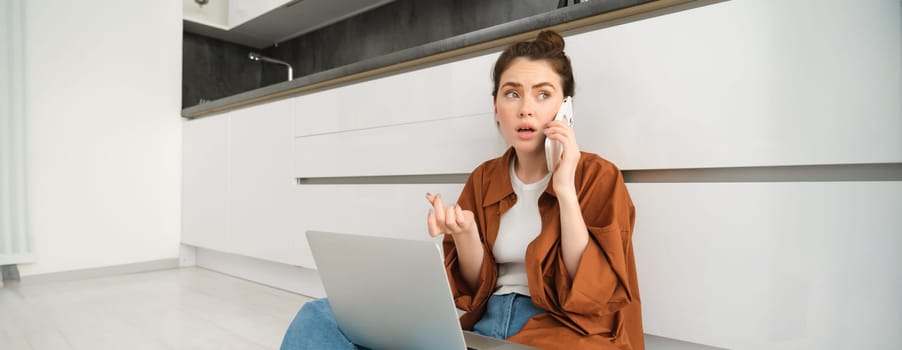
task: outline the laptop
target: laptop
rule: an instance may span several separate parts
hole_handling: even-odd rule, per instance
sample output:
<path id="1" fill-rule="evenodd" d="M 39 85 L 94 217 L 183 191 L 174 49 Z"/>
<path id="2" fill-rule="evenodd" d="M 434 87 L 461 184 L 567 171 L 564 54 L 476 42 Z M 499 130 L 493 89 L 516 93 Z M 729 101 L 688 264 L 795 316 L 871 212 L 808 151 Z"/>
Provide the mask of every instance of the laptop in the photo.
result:
<path id="1" fill-rule="evenodd" d="M 311 231 L 307 231 L 307 236 L 320 277 L 340 329 L 353 343 L 371 349 L 391 349 L 508 350 L 535 349 L 527 346 L 462 331 L 444 267 L 440 246 L 434 242 Z"/>

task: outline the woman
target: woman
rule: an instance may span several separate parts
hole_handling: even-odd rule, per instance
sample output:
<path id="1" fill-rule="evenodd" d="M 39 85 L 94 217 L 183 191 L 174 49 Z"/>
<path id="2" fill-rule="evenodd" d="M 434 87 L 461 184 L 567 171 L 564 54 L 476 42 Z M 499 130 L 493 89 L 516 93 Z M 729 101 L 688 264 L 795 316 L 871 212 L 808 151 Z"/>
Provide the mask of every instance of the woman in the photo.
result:
<path id="1" fill-rule="evenodd" d="M 535 40 L 515 43 L 506 49 L 497 60 L 493 70 L 495 119 L 499 131 L 511 147 L 502 157 L 487 161 L 474 170 L 467 181 L 456 205 L 442 203 L 441 195 L 425 195 L 432 207 L 427 219 L 428 232 L 433 236 L 444 235 L 445 263 L 457 307 L 468 312 L 461 317 L 462 328 L 488 336 L 505 339 L 541 348 L 644 349 L 640 304 L 631 238 L 635 212 L 620 172 L 613 164 L 593 154 L 580 152 L 572 129 L 564 122 L 552 121 L 566 96 L 574 96 L 574 81 L 569 58 L 565 55 L 563 38 L 553 31 L 542 31 Z M 283 349 L 305 348 L 316 349 L 355 348 L 338 329 L 327 300 L 316 300 L 305 305 L 290 326 L 283 342 Z M 561 158 L 550 171 L 545 159 L 545 138 L 561 143 L 563 150 Z"/>
<path id="2" fill-rule="evenodd" d="M 635 211 L 619 170 L 611 163 L 593 154 L 580 152 L 572 129 L 566 122 L 553 120 L 565 97 L 574 94 L 574 81 L 569 59 L 563 51 L 565 41 L 556 33 L 544 30 L 535 40 L 512 44 L 498 59 L 493 70 L 495 119 L 500 132 L 511 147 L 505 154 L 481 164 L 470 176 L 455 206 L 442 204 L 440 195 L 426 195 L 433 208 L 426 221 L 431 236 L 444 235 L 445 263 L 457 307 L 468 312 L 460 318 L 463 328 L 482 334 L 542 348 L 644 349 L 639 293 L 631 240 Z M 545 137 L 562 144 L 564 154 L 552 171 L 546 167 Z"/>

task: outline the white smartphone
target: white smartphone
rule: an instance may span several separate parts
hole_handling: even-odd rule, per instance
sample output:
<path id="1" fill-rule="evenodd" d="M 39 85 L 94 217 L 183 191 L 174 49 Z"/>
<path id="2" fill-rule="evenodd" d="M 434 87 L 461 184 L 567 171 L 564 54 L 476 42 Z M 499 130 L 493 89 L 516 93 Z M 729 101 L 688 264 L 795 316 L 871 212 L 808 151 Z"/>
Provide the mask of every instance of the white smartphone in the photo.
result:
<path id="1" fill-rule="evenodd" d="M 545 151 L 548 171 L 553 172 L 556 164 L 562 157 L 563 148 L 561 144 L 546 137 L 545 142 Z M 570 127 L 573 127 L 572 97 L 566 96 L 554 120 L 565 120 Z"/>

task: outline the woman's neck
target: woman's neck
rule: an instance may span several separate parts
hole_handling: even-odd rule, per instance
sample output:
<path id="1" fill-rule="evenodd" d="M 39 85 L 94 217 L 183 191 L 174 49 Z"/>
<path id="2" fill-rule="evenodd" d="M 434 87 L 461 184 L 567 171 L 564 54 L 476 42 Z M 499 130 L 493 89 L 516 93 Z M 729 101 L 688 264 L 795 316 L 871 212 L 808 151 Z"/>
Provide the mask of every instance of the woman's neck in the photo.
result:
<path id="1" fill-rule="evenodd" d="M 514 160 L 514 172 L 519 179 L 524 183 L 534 183 L 544 178 L 548 173 L 545 157 L 543 153 L 531 154 L 521 154 L 517 152 Z"/>

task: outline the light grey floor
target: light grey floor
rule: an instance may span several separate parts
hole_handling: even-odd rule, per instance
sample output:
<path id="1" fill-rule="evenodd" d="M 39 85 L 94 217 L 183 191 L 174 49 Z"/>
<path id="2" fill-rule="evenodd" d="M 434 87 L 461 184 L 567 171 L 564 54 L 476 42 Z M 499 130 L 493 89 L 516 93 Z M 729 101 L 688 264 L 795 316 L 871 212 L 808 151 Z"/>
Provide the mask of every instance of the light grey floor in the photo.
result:
<path id="1" fill-rule="evenodd" d="M 0 287 L 0 349 L 268 349 L 277 349 L 285 330 L 297 311 L 309 298 L 200 268 L 184 268 L 75 281 L 30 283 Z"/>
<path id="2" fill-rule="evenodd" d="M 278 349 L 285 330 L 298 309 L 310 298 L 200 268 L 182 268 L 72 281 L 26 283 L 0 288 L 0 350 L 89 349 Z M 707 350 L 716 348 L 646 335 L 646 348 L 650 350 Z"/>

